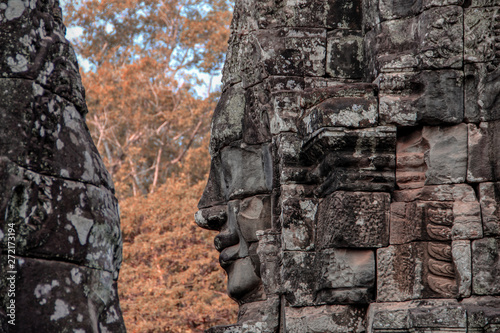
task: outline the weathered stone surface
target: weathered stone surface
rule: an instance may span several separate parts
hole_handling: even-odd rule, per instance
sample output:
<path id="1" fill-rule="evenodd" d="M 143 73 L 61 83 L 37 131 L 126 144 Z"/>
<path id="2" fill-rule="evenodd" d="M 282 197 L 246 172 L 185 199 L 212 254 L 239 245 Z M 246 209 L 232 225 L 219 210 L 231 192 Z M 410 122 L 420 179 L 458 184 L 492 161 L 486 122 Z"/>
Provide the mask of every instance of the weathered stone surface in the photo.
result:
<path id="1" fill-rule="evenodd" d="M 227 189 L 226 196 L 229 199 L 270 192 L 272 187 L 272 159 L 269 145 L 265 144 L 264 145 L 250 146 L 243 145 L 239 147 L 226 147 L 221 150 L 221 166 L 225 184 Z"/>
<path id="2" fill-rule="evenodd" d="M 500 328 L 500 297 L 484 296 L 486 297 L 473 297 L 464 299 L 460 304 L 467 309 L 467 327 L 470 332 L 497 332 Z"/>
<path id="3" fill-rule="evenodd" d="M 454 221 L 453 208 L 453 203 L 447 202 L 417 201 L 408 203 L 398 202 L 391 203 L 391 226 L 390 224 L 391 233 L 390 240 L 391 244 L 402 244 L 414 241 L 431 240 L 436 240 L 443 241 L 452 239 L 452 229 Z"/>
<path id="4" fill-rule="evenodd" d="M 500 269 L 500 240 L 496 238 L 483 238 L 472 242 L 472 274 L 473 272 L 472 288 L 473 294 L 480 295 L 496 295 L 500 294 L 500 286 L 498 283 L 498 272 Z"/>
<path id="5" fill-rule="evenodd" d="M 377 56 L 378 67 L 382 72 L 403 71 L 410 69 L 424 69 L 461 68 L 463 63 L 463 9 L 458 6 L 448 6 L 440 8 L 434 8 L 424 11 L 421 15 L 397 20 L 390 20 L 381 23 L 376 38 Z M 413 14 L 416 10 L 411 5 L 419 6 L 418 2 L 399 4 L 403 15 Z M 381 13 L 386 13 L 390 15 L 388 11 L 383 11 L 385 4 L 397 4 L 394 2 L 380 1 Z"/>
<path id="6" fill-rule="evenodd" d="M 212 171 L 196 221 L 205 228 L 219 228 L 224 204 L 232 208 L 235 222 L 242 202 L 270 195 L 271 217 L 241 220 L 237 230 L 248 229 L 247 243 L 241 257 L 247 261 L 238 274 L 232 267 L 229 287 L 234 288 L 236 279 L 243 283 L 254 274 L 262 280 L 253 302 L 243 301 L 246 313 L 258 316 L 265 312 L 264 299 L 281 298 L 278 332 L 499 332 L 500 320 L 497 282 L 499 223 L 497 186 L 498 136 L 500 77 L 500 3 L 496 0 L 365 0 L 345 1 L 311 0 L 237 0 L 224 79 L 226 92 L 231 85 L 240 86 L 245 95 L 241 138 L 229 139 L 224 148 L 212 152 Z M 262 332 L 267 319 L 241 319 L 238 332 Z M 369 307 L 368 323 L 363 320 L 365 308 Z M 245 176 L 259 174 L 251 184 Z M 236 237 L 231 251 L 237 254 Z M 252 154 L 232 151 L 250 149 Z"/>
<path id="7" fill-rule="evenodd" d="M 461 122 L 464 116 L 463 85 L 463 73 L 456 70 L 443 70 L 441 71 L 423 71 L 419 72 L 387 73 L 380 74 L 376 81 L 380 88 L 380 103 L 379 108 L 381 124 L 394 124 L 400 126 L 404 126 L 448 124 L 456 124 Z"/>
<path id="8" fill-rule="evenodd" d="M 303 250 L 305 251 L 314 249 L 315 245 L 315 219 L 318 205 L 316 199 L 298 199 L 294 198 L 292 199 L 282 200 L 281 205 L 282 212 L 280 216 L 282 228 L 283 250 Z"/>
<path id="9" fill-rule="evenodd" d="M 458 200 L 453 202 L 446 201 L 442 202 L 436 201 L 395 202 L 391 204 L 391 222 L 390 226 L 391 232 L 390 240 L 391 244 L 402 244 L 414 241 L 431 240 L 447 241 L 445 240 L 474 239 L 481 238 L 483 234 L 480 207 L 478 201 L 466 202 Z"/>
<path id="10" fill-rule="evenodd" d="M 498 7 L 496 8 L 468 8 L 464 10 L 464 58 L 466 62 L 482 63 L 494 60 L 496 58 L 495 51 L 495 38 L 498 31 L 494 26 L 496 22 L 495 18 L 498 14 Z"/>
<path id="11" fill-rule="evenodd" d="M 428 298 L 453 298 L 457 296 L 458 290 L 455 274 L 455 270 L 452 260 L 452 248 L 450 243 L 426 242 L 418 242 L 391 246 L 377 250 L 377 301 L 382 302 L 404 301 L 413 299 Z"/>
<path id="12" fill-rule="evenodd" d="M 428 185 L 418 189 L 400 190 L 394 192 L 394 201 L 401 202 L 408 202 L 416 200 L 429 201 L 452 201 L 475 202 L 477 199 L 474 189 L 468 184 L 456 184 L 454 185 L 438 185 L 430 186 Z"/>
<path id="13" fill-rule="evenodd" d="M 2 214 L 0 220 L 3 231 L 0 237 L 1 246 L 3 250 L 7 249 L 7 227 L 14 229 L 15 241 L 9 240 L 16 248 L 16 254 L 20 256 L 62 260 L 91 268 L 112 272 L 116 280 L 121 260 L 121 249 L 117 248 L 121 241 L 121 237 L 117 201 L 109 190 L 84 183 L 41 175 L 21 168 L 3 158 L 0 161 L 0 178 L 7 181 L 2 184 L 3 192 Z"/>
<path id="14" fill-rule="evenodd" d="M 378 127 L 358 130 L 350 130 L 339 128 L 329 128 L 316 131 L 310 139 L 305 142 L 302 150 L 312 164 L 317 161 L 317 165 L 311 172 L 309 176 L 311 180 L 320 184 L 314 192 L 319 196 L 325 196 L 337 190 L 360 191 L 389 191 L 394 188 L 395 169 L 395 158 L 394 153 L 396 142 L 396 134 L 393 127 Z"/>
<path id="15" fill-rule="evenodd" d="M 243 117 L 243 141 L 248 144 L 257 144 L 271 141 L 270 126 L 269 116 L 272 108 L 270 97 L 269 90 L 266 84 L 262 83 L 246 89 L 245 98 L 245 111 Z M 230 112 L 232 116 L 238 119 L 241 118 L 241 115 L 235 115 L 235 113 L 232 109 Z"/>
<path id="16" fill-rule="evenodd" d="M 373 250 L 328 249 L 317 253 L 292 251 L 284 253 L 282 271 L 285 299 L 293 306 L 300 306 L 330 304 L 368 303 L 373 297 L 373 291 L 375 280 L 375 260 Z"/>
<path id="17" fill-rule="evenodd" d="M 285 310 L 285 319 L 287 324 L 286 333 L 301 333 L 305 332 L 316 333 L 337 333 L 335 332 L 357 333 L 365 332 L 365 316 L 366 312 L 364 308 L 342 305 L 325 305 L 327 306 L 297 308 L 287 307 Z"/>
<path id="18" fill-rule="evenodd" d="M 479 186 L 479 192 L 481 207 L 481 211 L 483 224 L 484 236 L 491 236 L 496 237 L 500 236 L 500 211 L 499 207 L 500 199 L 500 184 L 495 182 L 496 183 L 481 183 Z"/>
<path id="19" fill-rule="evenodd" d="M 295 91 L 279 91 L 271 94 L 272 108 L 270 119 L 270 132 L 274 135 L 284 132 L 297 132 L 297 120 L 302 114 L 302 109 L 300 105 L 300 95 Z"/>
<path id="20" fill-rule="evenodd" d="M 255 196 L 253 197 L 249 197 L 242 200 L 239 205 L 239 210 L 236 218 L 242 235 L 246 242 L 254 242 L 258 241 L 256 233 L 259 230 L 271 229 L 271 196 Z"/>
<path id="21" fill-rule="evenodd" d="M 0 200 L 0 309 L 0 332 L 126 332 L 119 305 L 117 289 L 118 274 L 122 258 L 122 244 L 117 200 L 114 196 L 113 183 L 93 143 L 85 123 L 86 106 L 85 96 L 74 51 L 66 38 L 58 0 L 32 1 L 9 0 L 0 2 L 0 188 L 3 194 Z"/>
<path id="22" fill-rule="evenodd" d="M 239 140 L 243 138 L 243 117 L 245 109 L 245 99 L 244 92 L 240 85 L 234 85 L 224 91 L 219 102 L 216 107 L 212 121 L 211 128 L 210 150 L 215 152 L 234 141 Z"/>
<path id="23" fill-rule="evenodd" d="M 500 69 L 491 62 L 488 63 L 482 63 L 466 64 L 464 69 L 465 77 L 465 119 L 471 122 L 488 121 L 500 120 L 500 100 L 498 97 L 500 93 Z"/>
<path id="24" fill-rule="evenodd" d="M 68 100 L 82 116 L 86 114 L 85 93 L 81 81 L 75 54 L 65 36 L 65 28 L 62 21 L 62 14 L 57 1 L 52 0 L 44 2 L 38 0 L 27 2 L 11 1 L 0 8 L 0 23 L 2 32 L 0 36 L 0 78 L 15 78 L 29 80 L 30 84 L 36 84 L 51 92 L 56 92 L 59 97 Z"/>
<path id="25" fill-rule="evenodd" d="M 260 30 L 258 36 L 262 54 L 262 59 L 266 72 L 272 75 L 323 76 L 325 74 L 326 48 L 326 31 L 322 29 L 305 28 L 299 29 L 282 28 L 277 30 Z"/>
<path id="26" fill-rule="evenodd" d="M 242 322 L 242 332 L 250 333 L 254 332 L 265 333 L 276 333 L 279 327 L 280 305 L 280 298 L 277 296 L 273 296 L 264 301 L 248 303 L 241 306 L 238 315 L 238 322 Z"/>
<path id="27" fill-rule="evenodd" d="M 362 32 L 356 30 L 352 31 L 343 29 L 341 30 L 335 30 L 327 33 L 327 46 L 326 71 L 331 77 L 345 79 L 361 79 L 364 74 L 364 54 Z"/>
<path id="28" fill-rule="evenodd" d="M 472 258 L 470 241 L 466 240 L 457 240 L 452 242 L 452 252 L 453 262 L 456 270 L 458 286 L 458 292 L 460 297 L 471 297 L 472 271 Z"/>
<path id="29" fill-rule="evenodd" d="M 258 231 L 257 236 L 259 240 L 257 249 L 256 251 L 260 261 L 260 271 L 266 294 L 269 295 L 273 294 L 276 295 L 281 291 L 281 285 L 280 266 L 282 258 L 281 247 L 281 243 L 279 237 L 280 235 L 273 231 L 266 230 L 268 231 Z"/>
<path id="30" fill-rule="evenodd" d="M 114 188 L 111 179 L 93 143 L 83 118 L 72 103 L 44 88 L 33 81 L 22 79 L 10 79 L 0 78 L 0 140 L 2 144 L 0 148 L 0 154 L 18 164 L 35 172 L 46 174 L 56 177 L 91 183 L 97 186 L 105 186 L 110 189 Z"/>
<path id="31" fill-rule="evenodd" d="M 412 188 L 419 187 L 423 185 L 439 184 L 460 183 L 465 181 L 467 165 L 467 127 L 464 123 L 459 125 L 448 127 L 427 126 L 399 132 L 397 146 L 397 160 L 396 177 L 399 188 Z"/>
<path id="32" fill-rule="evenodd" d="M 436 332 L 444 331 L 449 332 L 463 333 L 467 332 L 467 311 L 455 300 L 443 299 L 445 300 L 435 300 L 415 301 L 392 303 L 374 303 L 370 305 L 368 312 L 368 332 L 372 333 L 379 332 L 427 332 L 431 331 Z"/>
<path id="33" fill-rule="evenodd" d="M 478 125 L 473 124 L 469 124 L 469 137 L 468 144 L 469 154 L 468 161 L 467 180 L 471 182 L 476 182 L 495 181 L 500 178 L 500 121 L 493 121 L 491 122 L 483 122 Z"/>
<path id="34" fill-rule="evenodd" d="M 317 230 L 316 244 L 318 249 L 351 247 L 362 248 L 370 248 L 386 246 L 389 244 L 389 226 L 390 196 L 388 193 L 348 192 L 339 191 L 334 193 L 323 199 L 318 208 L 316 228 Z"/>
<path id="35" fill-rule="evenodd" d="M 308 109 L 301 120 L 301 131 L 306 135 L 310 135 L 324 127 L 337 127 L 341 126 L 351 128 L 358 128 L 371 127 L 377 125 L 378 115 L 378 107 L 374 86 L 369 84 L 344 84 L 346 85 L 322 89 L 317 89 L 312 92 L 304 93 L 301 104 Z"/>
<path id="36" fill-rule="evenodd" d="M 9 326 L 7 332 L 74 332 L 80 330 L 88 332 L 108 331 L 113 332 L 126 332 L 118 302 L 116 282 L 111 272 L 81 266 L 67 262 L 21 257 L 16 257 L 15 275 L 4 274 L 12 269 L 7 267 L 7 260 L 6 255 L 1 255 L 2 277 L 0 281 L 0 291 L 2 295 L 7 295 L 8 282 L 7 277 L 14 276 L 16 293 L 15 301 L 16 317 L 15 326 Z M 10 319 L 3 312 L 0 316 L 0 321 L 3 323 Z"/>

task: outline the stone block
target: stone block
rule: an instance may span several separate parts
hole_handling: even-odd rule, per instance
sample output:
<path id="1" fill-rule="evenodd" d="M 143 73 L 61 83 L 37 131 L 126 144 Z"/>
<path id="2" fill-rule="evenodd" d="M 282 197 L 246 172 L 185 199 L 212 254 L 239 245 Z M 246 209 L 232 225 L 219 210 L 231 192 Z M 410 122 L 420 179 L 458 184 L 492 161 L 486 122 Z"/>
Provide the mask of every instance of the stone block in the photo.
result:
<path id="1" fill-rule="evenodd" d="M 357 0 L 353 1 L 349 0 L 327 0 L 326 3 L 327 15 L 326 19 L 327 27 L 335 29 L 348 29 L 361 30 L 363 22 L 362 0 Z"/>
<path id="2" fill-rule="evenodd" d="M 412 16 L 414 17 L 421 13 L 423 8 L 423 4 L 424 0 L 397 0 L 393 1 L 389 0 L 381 0 L 379 3 L 379 13 L 381 19 L 385 21 L 390 20 L 399 19 Z"/>
<path id="3" fill-rule="evenodd" d="M 471 63 L 483 63 L 491 61 L 498 57 L 495 53 L 496 49 L 496 42 L 495 38 L 500 35 L 500 30 L 493 28 L 499 19 L 498 14 L 499 8 L 489 8 L 466 8 L 464 11 L 464 61 Z"/>
<path id="4" fill-rule="evenodd" d="M 500 1 L 498 0 L 471 0 L 470 7 L 483 7 L 496 6 L 500 6 Z"/>
<path id="5" fill-rule="evenodd" d="M 477 201 L 472 202 L 454 201 L 456 202 L 424 201 L 419 200 L 411 202 L 395 202 L 391 204 L 391 222 L 390 227 L 391 231 L 390 240 L 391 244 L 402 244 L 414 241 L 430 240 L 447 241 L 445 240 L 474 239 L 481 238 L 483 234 L 481 219 L 480 206 Z"/>
<path id="6" fill-rule="evenodd" d="M 343 249 L 328 249 L 317 253 L 315 267 L 315 300 L 316 304 L 365 304 L 373 301 L 376 275 L 376 270 L 375 255 L 373 250 Z"/>
<path id="7" fill-rule="evenodd" d="M 472 273 L 472 260 L 471 245 L 469 240 L 456 240 L 452 242 L 452 252 L 453 262 L 455 267 L 458 285 L 458 293 L 459 297 L 471 297 Z"/>
<path id="8" fill-rule="evenodd" d="M 227 219 L 227 205 L 218 205 L 220 206 L 215 206 L 201 209 L 195 213 L 195 221 L 199 227 L 210 230 L 220 230 Z"/>
<path id="9" fill-rule="evenodd" d="M 469 128 L 469 133 L 468 148 L 469 152 L 468 157 L 468 163 L 467 180 L 470 182 L 482 182 L 495 181 L 500 178 L 500 121 L 493 121 L 491 122 L 483 122 L 478 125 L 472 124 L 468 124 Z"/>
<path id="10" fill-rule="evenodd" d="M 305 251 L 314 249 L 315 245 L 315 220 L 318 204 L 316 199 L 299 199 L 292 198 L 281 201 L 281 213 L 280 218 L 282 230 L 283 250 L 303 250 Z"/>
<path id="11" fill-rule="evenodd" d="M 368 311 L 368 332 L 373 333 L 400 332 L 442 332 L 467 333 L 467 311 L 455 300 L 445 299 L 443 300 L 427 300 L 392 303 L 372 303 Z"/>
<path id="12" fill-rule="evenodd" d="M 396 181 L 398 188 L 403 189 L 419 188 L 424 186 L 426 181 L 426 173 L 428 169 L 426 162 L 426 155 L 430 148 L 429 143 L 422 135 L 422 128 L 415 128 L 412 130 L 406 130 L 400 129 L 398 135 L 396 149 Z"/>
<path id="13" fill-rule="evenodd" d="M 283 20 L 287 26 L 294 27 L 325 27 L 330 24 L 327 20 L 328 10 L 328 1 L 322 0 L 284 0 L 285 5 L 282 11 Z"/>
<path id="14" fill-rule="evenodd" d="M 478 201 L 474 190 L 469 184 L 453 184 L 451 185 L 439 185 L 429 186 L 429 185 L 416 189 L 394 191 L 393 196 L 394 201 L 401 202 L 408 202 L 417 200 L 426 201 L 452 201 L 473 202 Z"/>
<path id="15" fill-rule="evenodd" d="M 264 285 L 265 291 L 267 295 L 274 294 L 278 294 L 281 290 L 282 282 L 281 284 L 280 267 L 282 257 L 280 235 L 274 231 L 268 230 L 256 232 L 259 239 L 258 246 L 256 251 L 260 262 L 260 274 Z"/>
<path id="16" fill-rule="evenodd" d="M 280 299 L 277 295 L 272 297 L 269 297 L 265 300 L 244 304 L 240 306 L 238 316 L 238 321 L 242 326 L 242 333 L 276 333 L 280 324 L 279 320 L 280 318 Z"/>
<path id="17" fill-rule="evenodd" d="M 258 194 L 269 193 L 272 188 L 273 173 L 271 150 L 270 144 L 262 144 L 264 145 L 234 147 L 234 146 L 225 147 L 221 151 L 221 161 L 222 172 L 227 190 L 227 198 L 231 199 L 244 197 Z"/>
<path id="18" fill-rule="evenodd" d="M 0 178 L 8 180 L 2 184 L 3 197 L 0 224 L 5 228 L 10 224 L 14 225 L 15 241 L 6 239 L 6 228 L 0 235 L 1 248 L 6 249 L 9 242 L 15 243 L 16 254 L 25 257 L 43 258 L 49 260 L 55 258 L 91 268 L 112 272 L 117 277 L 121 259 L 121 250 L 118 251 L 121 240 L 120 223 L 118 213 L 118 203 L 112 192 L 102 187 L 38 174 L 20 167 L 2 158 L 0 162 Z"/>
<path id="19" fill-rule="evenodd" d="M 436 70 L 432 71 L 394 73 L 381 73 L 377 79 L 380 90 L 379 116 L 382 124 L 393 124 L 401 126 L 456 124 L 462 122 L 464 116 L 463 85 L 463 73 L 455 70 Z"/>
<path id="20" fill-rule="evenodd" d="M 118 300 L 117 286 L 112 273 L 104 270 L 84 267 L 61 261 L 16 257 L 15 278 L 16 298 L 16 319 L 15 332 L 66 332 L 69 326 L 76 331 L 80 330 L 88 332 L 100 331 L 125 332 Z M 5 265 L 7 261 L 6 255 L 1 255 L 0 259 L 3 278 L 0 282 L 0 291 L 1 295 L 7 295 L 8 279 L 5 273 L 8 269 Z M 7 304 L 1 302 L 2 308 L 6 308 Z M 28 317 L 32 320 L 21 320 Z M 4 320 L 2 313 L 0 320 Z M 9 328 L 9 332 L 15 331 Z"/>
<path id="21" fill-rule="evenodd" d="M 291 306 L 306 306 L 310 305 L 368 303 L 373 297 L 373 290 L 375 282 L 375 265 L 374 254 L 372 250 L 329 249 L 318 253 L 293 251 L 284 253 L 282 271 L 284 291 L 285 298 Z"/>
<path id="22" fill-rule="evenodd" d="M 0 8 L 0 22 L 2 22 L 2 33 L 0 37 L 0 78 L 13 78 L 29 80 L 29 86 L 33 83 L 49 91 L 57 92 L 57 95 L 71 103 L 79 114 L 83 116 L 88 112 L 85 102 L 85 92 L 80 78 L 76 56 L 73 49 L 65 37 L 65 28 L 62 21 L 62 14 L 58 5 L 49 4 L 42 6 L 34 2 L 30 5 L 29 3 L 9 6 Z M 4 91 L 3 86 L 0 91 Z"/>
<path id="23" fill-rule="evenodd" d="M 361 307 L 356 307 L 345 305 L 327 305 L 323 306 L 298 308 L 288 307 L 285 308 L 286 333 L 301 333 L 305 332 L 314 333 L 335 333 L 339 332 L 352 333 L 358 333 L 365 332 L 365 320 L 366 310 Z"/>
<path id="24" fill-rule="evenodd" d="M 491 333 L 498 332 L 500 328 L 500 298 L 491 296 L 479 297 L 473 296 L 465 299 L 459 304 L 467 310 L 467 324 L 468 332 L 482 332 Z"/>
<path id="25" fill-rule="evenodd" d="M 382 302 L 402 301 L 425 298 L 453 298 L 457 296 L 458 289 L 452 257 L 451 243 L 431 242 L 418 242 L 399 245 L 394 245 L 377 250 L 377 301 Z"/>
<path id="26" fill-rule="evenodd" d="M 379 0 L 362 0 L 362 4 L 363 22 L 363 30 L 366 32 L 370 32 L 376 27 L 380 24 L 380 19 Z"/>
<path id="27" fill-rule="evenodd" d="M 326 71 L 329 76 L 342 79 L 359 79 L 363 78 L 364 72 L 364 60 L 363 37 L 361 31 L 357 30 L 349 30 L 341 29 L 328 32 L 327 37 L 327 48 Z"/>
<path id="28" fill-rule="evenodd" d="M 378 116 L 378 102 L 375 93 L 375 86 L 370 84 L 344 84 L 336 87 L 316 89 L 311 92 L 304 92 L 303 96 L 301 100 L 301 105 L 307 110 L 301 119 L 300 130 L 306 135 L 310 135 L 316 131 L 324 127 L 346 127 L 355 128 L 372 127 L 377 124 Z"/>
<path id="29" fill-rule="evenodd" d="M 30 80 L 20 79 L 6 79 L 0 78 L 0 110 L 5 111 L 0 113 L 0 155 L 8 158 L 21 166 L 38 173 L 88 183 L 113 189 L 111 177 L 105 169 L 104 164 L 91 138 L 82 115 L 73 104 Z M 8 112 L 4 110 L 14 110 L 17 112 Z"/>
<path id="30" fill-rule="evenodd" d="M 269 87 L 265 83 L 261 83 L 254 86 L 247 88 L 245 92 L 244 114 L 238 114 L 231 109 L 231 116 L 235 118 L 243 117 L 243 141 L 248 144 L 258 144 L 267 142 L 271 142 L 270 123 L 269 117 L 270 117 L 272 107 L 271 103 Z M 225 123 L 227 127 L 232 124 Z"/>
<path id="31" fill-rule="evenodd" d="M 391 221 L 390 228 L 391 232 L 390 239 L 391 244 L 402 244 L 414 241 L 431 240 L 437 240 L 442 241 L 451 240 L 452 234 L 452 228 L 454 220 L 453 209 L 453 203 L 447 202 L 418 201 L 409 203 L 397 202 L 391 203 Z"/>
<path id="32" fill-rule="evenodd" d="M 480 206 L 478 202 L 454 202 L 453 207 L 453 216 L 452 239 L 456 240 L 461 239 L 475 239 L 483 237 L 483 225 L 482 223 Z"/>
<path id="33" fill-rule="evenodd" d="M 389 242 L 389 224 L 390 202 L 390 193 L 349 192 L 339 191 L 328 196 L 322 200 L 319 206 L 316 221 L 317 237 L 316 244 L 318 249 L 354 247 L 357 248 L 373 248 L 387 246 Z"/>
<path id="34" fill-rule="evenodd" d="M 209 148 L 212 154 L 218 151 L 223 147 L 228 145 L 232 142 L 243 139 L 243 120 L 246 107 L 245 93 L 241 86 L 242 85 L 233 85 L 223 92 L 214 112 L 211 125 L 211 135 Z"/>
<path id="35" fill-rule="evenodd" d="M 500 209 L 499 205 L 500 201 L 500 183 L 483 183 L 479 184 L 479 192 L 484 234 L 485 237 L 491 236 L 495 237 L 500 236 Z"/>
<path id="36" fill-rule="evenodd" d="M 357 191 L 390 191 L 394 188 L 395 174 L 395 158 L 394 154 L 396 142 L 395 127 L 380 127 L 356 130 L 350 130 L 342 128 L 328 128 L 317 131 L 305 142 L 302 150 L 308 162 L 316 166 L 311 171 L 309 175 L 310 181 L 320 183 L 315 192 L 317 196 L 323 197 L 338 190 Z"/>
<path id="37" fill-rule="evenodd" d="M 426 184 L 439 184 L 460 183 L 465 182 L 465 177 L 467 165 L 467 127 L 464 123 L 459 125 L 448 127 L 424 127 L 423 132 L 423 136 L 429 143 L 430 148 L 428 152 L 428 158 L 427 163 L 428 169 L 426 173 Z"/>
<path id="38" fill-rule="evenodd" d="M 458 69 L 462 67 L 463 37 L 463 9 L 457 5 L 427 9 L 421 15 L 400 19 L 381 22 L 376 39 L 378 68 L 383 72 L 404 71 L 410 69 L 433 69 L 454 68 Z M 381 8 L 394 6 L 393 9 L 400 8 L 401 15 L 411 15 L 415 12 L 420 10 L 422 2 L 416 1 L 406 2 L 400 5 L 395 2 L 387 2 L 383 1 L 379 4 Z M 381 15 L 395 16 L 390 10 L 381 11 Z"/>
<path id="39" fill-rule="evenodd" d="M 263 30 L 259 31 L 257 37 L 259 41 L 262 55 L 262 59 L 266 72 L 270 75 L 314 76 L 324 76 L 325 72 L 326 58 L 326 33 L 325 29 L 304 28 L 290 29 L 292 28 L 281 28 L 277 30 Z"/>
<path id="40" fill-rule="evenodd" d="M 300 103 L 300 95 L 294 91 L 282 91 L 280 92 L 272 93 L 271 98 L 272 108 L 270 116 L 270 130 L 273 135 L 285 132 L 297 132 L 297 123 L 303 112 Z"/>
<path id="41" fill-rule="evenodd" d="M 227 200 L 226 186 L 222 169 L 222 165 L 220 159 L 220 153 L 211 159 L 211 163 L 208 180 L 204 190 L 203 194 L 198 203 L 198 208 L 200 209 L 207 208 L 213 206 L 220 205 L 224 205 Z M 203 216 L 198 215 L 198 218 L 208 218 L 208 213 L 199 213 Z M 200 220 L 199 220 L 202 225 L 206 223 Z"/>
<path id="42" fill-rule="evenodd" d="M 301 154 L 302 142 L 301 138 L 297 135 L 293 133 L 281 133 L 274 137 L 277 154 L 279 157 L 279 162 L 282 167 L 292 166 L 296 166 L 300 167 L 301 162 L 300 158 Z"/>
<path id="43" fill-rule="evenodd" d="M 460 183 L 465 181 L 467 165 L 467 137 L 468 133 L 466 124 L 459 124 L 459 125 L 448 127 L 435 126 L 435 127 L 426 126 L 409 130 L 399 131 L 398 136 L 396 152 L 397 156 L 396 179 L 399 188 L 415 188 L 423 185 Z"/>
<path id="44" fill-rule="evenodd" d="M 268 195 L 262 195 L 244 198 L 239 202 L 239 208 L 237 216 L 237 220 L 241 234 L 247 243 L 258 241 L 257 234 L 257 230 L 266 230 L 271 228 L 271 197 Z"/>
<path id="45" fill-rule="evenodd" d="M 500 100 L 498 97 L 500 93 L 500 69 L 490 61 L 489 63 L 480 63 L 466 64 L 464 69 L 465 77 L 465 119 L 471 122 L 477 123 L 481 121 L 493 121 L 500 120 Z"/>
<path id="46" fill-rule="evenodd" d="M 473 277 L 472 282 L 472 292 L 476 295 L 496 295 L 500 294 L 500 285 L 498 282 L 498 272 L 500 269 L 500 239 L 494 238 L 485 238 L 472 241 L 472 273 Z"/>

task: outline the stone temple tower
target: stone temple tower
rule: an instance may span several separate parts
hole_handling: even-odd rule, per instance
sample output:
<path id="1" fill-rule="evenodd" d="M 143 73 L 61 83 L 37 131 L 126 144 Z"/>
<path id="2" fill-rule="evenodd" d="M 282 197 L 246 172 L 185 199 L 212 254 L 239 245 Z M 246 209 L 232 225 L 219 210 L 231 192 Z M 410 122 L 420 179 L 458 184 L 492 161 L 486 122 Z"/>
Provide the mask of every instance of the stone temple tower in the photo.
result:
<path id="1" fill-rule="evenodd" d="M 0 0 L 0 246 L 0 332 L 73 332 L 125 332 L 116 287 L 121 258 L 121 238 L 117 200 L 114 196 L 113 184 L 90 137 L 84 118 L 87 110 L 75 55 L 66 38 L 58 0 Z"/>
<path id="2" fill-rule="evenodd" d="M 206 190 L 200 201 L 196 221 L 201 227 L 220 231 L 214 243 L 220 253 L 220 263 L 228 274 L 228 294 L 240 303 L 238 324 L 212 328 L 207 332 L 385 332 L 500 332 L 500 1 L 489 0 L 236 0 L 228 53 L 223 75 L 223 92 L 213 118 L 211 144 L 212 167 Z"/>

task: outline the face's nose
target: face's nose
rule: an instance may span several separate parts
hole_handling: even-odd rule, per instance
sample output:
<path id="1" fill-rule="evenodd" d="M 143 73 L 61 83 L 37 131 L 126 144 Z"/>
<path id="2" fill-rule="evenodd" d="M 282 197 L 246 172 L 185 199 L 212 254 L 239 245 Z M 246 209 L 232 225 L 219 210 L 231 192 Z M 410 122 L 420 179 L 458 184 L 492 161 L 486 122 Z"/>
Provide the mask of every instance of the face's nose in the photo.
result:
<path id="1" fill-rule="evenodd" d="M 224 189 L 225 189 L 224 179 L 222 171 L 222 168 L 219 157 L 212 158 L 209 176 L 207 183 L 202 196 L 198 204 L 198 208 L 201 210 L 205 208 L 221 205 L 225 205 L 227 201 Z"/>

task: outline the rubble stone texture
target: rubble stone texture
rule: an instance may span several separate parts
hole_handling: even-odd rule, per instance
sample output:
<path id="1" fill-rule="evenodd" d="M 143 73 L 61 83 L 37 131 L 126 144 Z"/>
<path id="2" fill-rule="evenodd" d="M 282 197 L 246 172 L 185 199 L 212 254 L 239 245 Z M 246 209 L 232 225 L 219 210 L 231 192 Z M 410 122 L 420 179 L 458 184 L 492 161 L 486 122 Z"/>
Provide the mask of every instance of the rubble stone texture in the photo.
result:
<path id="1" fill-rule="evenodd" d="M 118 272 L 121 264 L 121 237 L 118 206 L 111 179 L 93 143 L 85 123 L 86 103 L 75 54 L 65 35 L 65 29 L 58 0 L 0 0 L 0 188 L 2 193 L 0 201 L 0 332 L 125 332 L 117 291 Z"/>
<path id="2" fill-rule="evenodd" d="M 229 272 L 229 294 L 241 304 L 238 324 L 213 328 L 212 332 L 500 332 L 500 124 L 500 2 L 495 0 L 262 0 L 236 0 L 223 79 L 223 94 L 214 116 L 211 141 L 212 167 L 208 184 L 199 206 L 197 221 L 200 226 L 221 231 L 216 240 L 224 268 Z M 242 203 L 252 208 L 245 219 L 231 217 L 231 209 L 239 205 L 239 215 L 247 215 L 241 208 Z M 231 239 L 222 246 L 217 239 Z"/>

